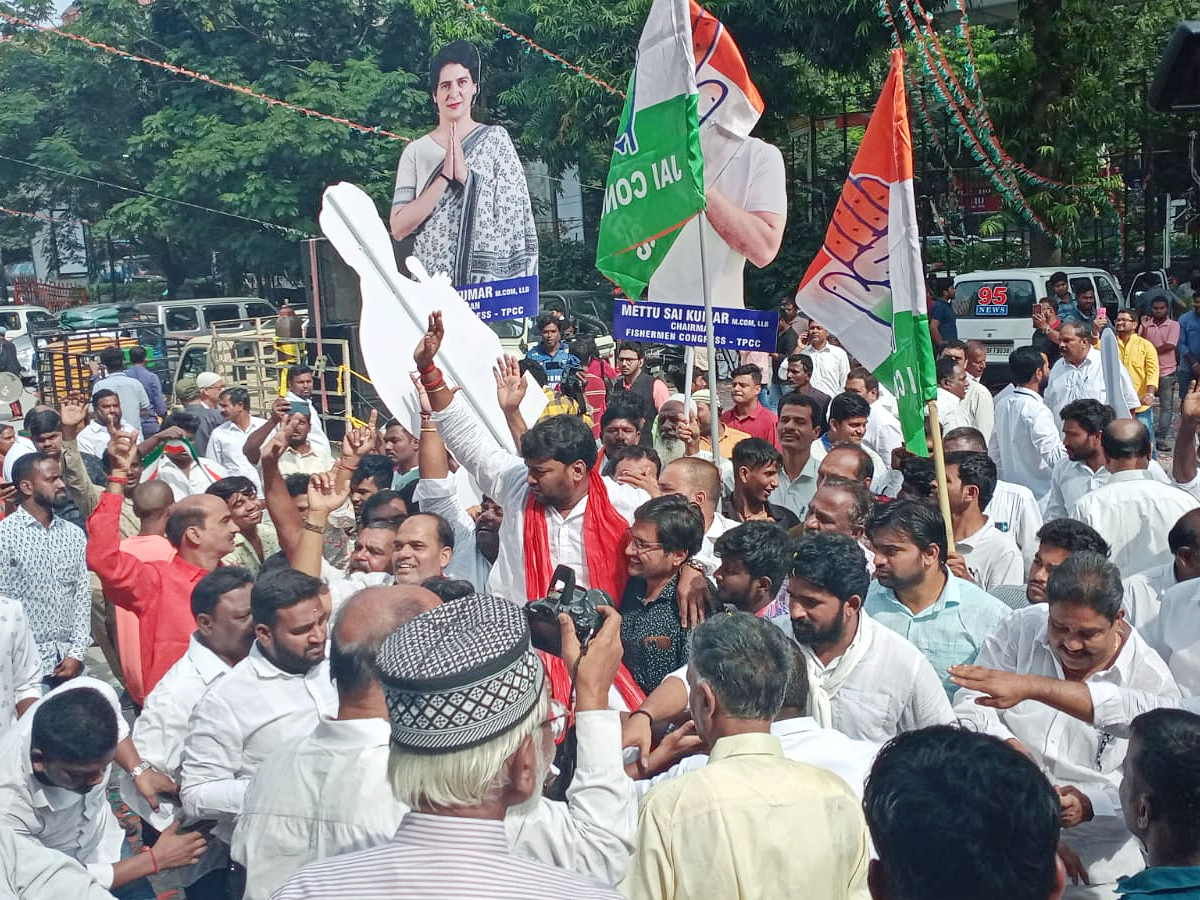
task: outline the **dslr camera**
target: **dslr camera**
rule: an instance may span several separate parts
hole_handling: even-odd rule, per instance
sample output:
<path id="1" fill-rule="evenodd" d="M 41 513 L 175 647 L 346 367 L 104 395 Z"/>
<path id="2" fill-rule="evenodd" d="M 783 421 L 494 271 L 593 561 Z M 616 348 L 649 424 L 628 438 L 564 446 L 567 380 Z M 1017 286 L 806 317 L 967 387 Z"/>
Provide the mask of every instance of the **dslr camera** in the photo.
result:
<path id="1" fill-rule="evenodd" d="M 601 617 L 597 610 L 598 606 L 614 606 L 613 601 L 604 591 L 597 589 L 585 590 L 576 586 L 576 575 L 570 567 L 561 565 L 556 568 L 546 597 L 532 602 L 525 607 L 530 624 L 532 645 L 538 649 L 561 656 L 561 634 L 557 616 L 561 613 L 569 614 L 574 624 L 576 633 L 581 645 L 585 646 L 600 625 Z"/>

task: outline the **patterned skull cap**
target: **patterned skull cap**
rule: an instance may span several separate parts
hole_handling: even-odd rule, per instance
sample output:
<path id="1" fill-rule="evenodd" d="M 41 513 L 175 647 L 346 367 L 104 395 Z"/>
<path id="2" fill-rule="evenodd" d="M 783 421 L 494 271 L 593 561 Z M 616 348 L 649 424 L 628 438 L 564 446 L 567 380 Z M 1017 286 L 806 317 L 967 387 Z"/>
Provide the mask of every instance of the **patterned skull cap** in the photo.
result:
<path id="1" fill-rule="evenodd" d="M 389 713 L 393 743 L 412 752 L 433 754 L 457 751 L 477 746 L 513 728 L 534 708 L 540 698 L 545 680 L 544 666 L 530 645 L 530 630 L 524 611 L 504 598 L 475 594 L 420 614 L 393 632 L 383 643 L 376 659 Z"/>

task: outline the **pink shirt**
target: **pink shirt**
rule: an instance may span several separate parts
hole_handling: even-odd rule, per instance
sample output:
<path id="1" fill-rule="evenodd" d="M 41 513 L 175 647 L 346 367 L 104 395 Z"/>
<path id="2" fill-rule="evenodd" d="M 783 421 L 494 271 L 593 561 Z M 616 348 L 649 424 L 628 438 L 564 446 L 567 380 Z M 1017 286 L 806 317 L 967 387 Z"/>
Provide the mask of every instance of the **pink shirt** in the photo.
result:
<path id="1" fill-rule="evenodd" d="M 1139 329 L 1139 333 L 1153 344 L 1157 349 L 1165 344 L 1177 346 L 1180 338 L 1180 326 L 1178 322 L 1168 318 L 1161 325 L 1157 324 L 1151 319 L 1143 322 Z M 1173 349 L 1166 352 L 1158 350 L 1160 377 L 1174 374 L 1177 369 L 1177 352 Z"/>

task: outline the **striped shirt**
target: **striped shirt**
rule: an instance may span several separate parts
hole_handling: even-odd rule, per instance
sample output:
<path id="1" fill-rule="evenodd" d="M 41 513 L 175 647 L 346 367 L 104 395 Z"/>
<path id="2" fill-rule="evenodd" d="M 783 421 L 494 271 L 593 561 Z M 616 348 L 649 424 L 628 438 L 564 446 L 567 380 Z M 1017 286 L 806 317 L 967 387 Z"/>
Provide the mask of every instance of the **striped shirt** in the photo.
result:
<path id="1" fill-rule="evenodd" d="M 511 856 L 502 821 L 412 813 L 406 818 L 391 842 L 364 851 L 341 855 L 305 867 L 273 896 L 273 900 L 320 900 L 340 896 L 364 900 L 480 900 L 558 900 L 569 897 L 578 900 L 617 900 L 621 896 L 614 890 L 570 871 Z"/>

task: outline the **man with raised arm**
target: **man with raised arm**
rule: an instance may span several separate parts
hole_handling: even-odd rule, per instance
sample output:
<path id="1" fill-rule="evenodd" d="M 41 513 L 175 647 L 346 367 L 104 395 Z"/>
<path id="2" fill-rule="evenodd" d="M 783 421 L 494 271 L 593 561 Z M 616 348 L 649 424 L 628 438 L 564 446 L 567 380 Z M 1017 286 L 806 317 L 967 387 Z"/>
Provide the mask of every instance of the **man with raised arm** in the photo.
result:
<path id="1" fill-rule="evenodd" d="M 596 464 L 596 444 L 590 429 L 576 416 L 556 416 L 540 421 L 522 436 L 520 457 L 500 447 L 484 429 L 465 400 L 452 394 L 434 360 L 444 335 L 441 312 L 430 314 L 428 330 L 413 353 L 420 378 L 429 396 L 433 419 L 448 449 L 477 482 L 483 493 L 497 501 L 506 513 L 500 528 L 499 551 L 488 581 L 488 591 L 518 604 L 545 596 L 555 566 L 564 564 L 575 570 L 578 586 L 601 588 L 615 598 L 623 593 L 625 573 L 619 554 L 636 508 L 650 498 L 645 491 L 601 477 Z M 525 381 L 515 380 L 501 387 L 500 400 L 503 408 L 519 407 Z"/>

